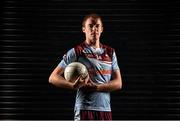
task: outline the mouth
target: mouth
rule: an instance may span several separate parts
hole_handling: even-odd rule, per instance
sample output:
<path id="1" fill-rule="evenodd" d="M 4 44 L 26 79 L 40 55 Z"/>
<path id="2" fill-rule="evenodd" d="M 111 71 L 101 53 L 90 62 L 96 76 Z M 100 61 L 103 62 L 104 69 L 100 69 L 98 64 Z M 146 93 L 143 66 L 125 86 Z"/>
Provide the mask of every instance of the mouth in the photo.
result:
<path id="1" fill-rule="evenodd" d="M 95 33 L 92 33 L 91 36 L 97 36 L 99 34 Z"/>

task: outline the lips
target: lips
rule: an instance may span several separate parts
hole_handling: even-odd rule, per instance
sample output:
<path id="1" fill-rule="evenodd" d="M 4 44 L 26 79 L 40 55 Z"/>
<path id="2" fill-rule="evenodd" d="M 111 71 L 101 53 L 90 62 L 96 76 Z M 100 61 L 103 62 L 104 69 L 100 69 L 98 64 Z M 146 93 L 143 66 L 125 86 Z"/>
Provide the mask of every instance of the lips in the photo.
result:
<path id="1" fill-rule="evenodd" d="M 94 36 L 99 35 L 97 33 L 93 33 L 90 35 Z"/>

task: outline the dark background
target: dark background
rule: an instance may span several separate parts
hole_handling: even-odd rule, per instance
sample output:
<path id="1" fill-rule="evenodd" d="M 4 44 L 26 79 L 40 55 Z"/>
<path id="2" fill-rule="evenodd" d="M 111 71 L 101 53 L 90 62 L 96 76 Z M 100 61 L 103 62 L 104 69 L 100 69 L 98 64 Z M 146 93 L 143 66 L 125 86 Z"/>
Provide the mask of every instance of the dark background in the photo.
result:
<path id="1" fill-rule="evenodd" d="M 117 56 L 122 75 L 123 83 L 123 89 L 120 91 L 112 92 L 111 97 L 113 119 L 180 119 L 180 67 L 179 63 L 180 57 L 180 32 L 180 10 L 179 2 L 174 0 L 161 0 L 94 0 L 6 0 L 1 1 L 3 6 L 1 9 L 1 21 L 0 60 L 0 119 L 49 119 L 73 119 L 73 112 L 75 92 L 70 90 L 62 89 L 53 86 L 48 83 L 48 79 L 50 74 L 60 61 L 64 53 L 78 43 L 84 40 L 84 35 L 81 31 L 81 23 L 84 16 L 89 13 L 96 12 L 102 16 L 104 24 L 104 32 L 101 39 L 102 43 L 107 44 L 116 49 Z"/>

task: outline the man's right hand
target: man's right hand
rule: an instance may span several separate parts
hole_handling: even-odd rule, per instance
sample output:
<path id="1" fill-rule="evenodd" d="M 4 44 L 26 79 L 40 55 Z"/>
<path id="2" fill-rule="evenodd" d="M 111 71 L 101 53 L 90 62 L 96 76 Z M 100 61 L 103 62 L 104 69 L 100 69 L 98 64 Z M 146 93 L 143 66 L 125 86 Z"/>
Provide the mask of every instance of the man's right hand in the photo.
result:
<path id="1" fill-rule="evenodd" d="M 89 75 L 87 75 L 84 79 L 81 74 L 76 80 L 73 85 L 73 86 L 74 89 L 78 89 L 84 86 L 88 83 L 89 79 Z"/>

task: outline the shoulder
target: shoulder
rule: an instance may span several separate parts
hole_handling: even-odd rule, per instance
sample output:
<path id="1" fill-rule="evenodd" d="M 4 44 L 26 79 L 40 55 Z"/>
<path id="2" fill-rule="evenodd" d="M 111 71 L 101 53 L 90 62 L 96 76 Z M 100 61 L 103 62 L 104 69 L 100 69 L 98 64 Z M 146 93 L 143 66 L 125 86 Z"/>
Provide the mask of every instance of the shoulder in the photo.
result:
<path id="1" fill-rule="evenodd" d="M 80 43 L 74 46 L 74 50 L 77 55 L 78 55 L 82 54 L 82 52 L 86 47 L 85 43 L 83 42 Z"/>
<path id="2" fill-rule="evenodd" d="M 112 52 L 113 53 L 114 52 L 114 48 L 111 47 L 111 46 L 103 44 L 101 44 L 102 48 L 106 50 L 108 52 Z"/>
<path id="3" fill-rule="evenodd" d="M 83 42 L 76 44 L 74 47 L 74 49 L 81 49 L 85 48 L 85 46 L 84 42 Z"/>

